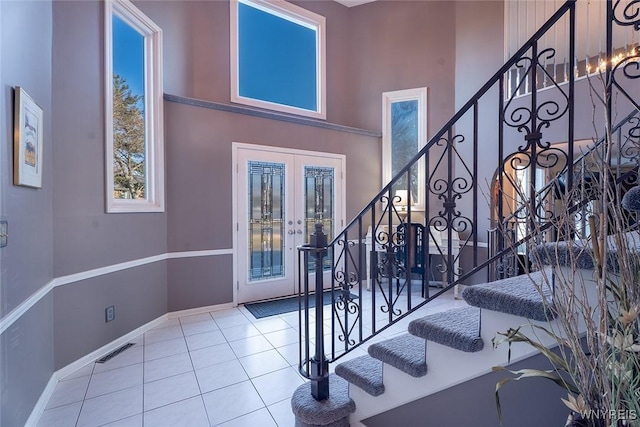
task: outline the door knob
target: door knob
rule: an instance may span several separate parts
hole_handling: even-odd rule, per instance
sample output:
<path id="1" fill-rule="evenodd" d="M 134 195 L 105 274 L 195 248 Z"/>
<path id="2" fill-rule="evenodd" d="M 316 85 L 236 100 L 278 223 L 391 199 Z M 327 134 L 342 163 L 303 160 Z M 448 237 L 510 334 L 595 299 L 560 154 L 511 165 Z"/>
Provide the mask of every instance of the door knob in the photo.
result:
<path id="1" fill-rule="evenodd" d="M 302 224 L 302 220 L 297 220 L 297 224 L 299 225 Z"/>
<path id="2" fill-rule="evenodd" d="M 302 234 L 302 230 L 298 229 L 297 232 L 297 234 Z"/>
<path id="3" fill-rule="evenodd" d="M 293 235 L 295 233 L 294 230 L 288 230 L 288 233 L 289 235 Z"/>

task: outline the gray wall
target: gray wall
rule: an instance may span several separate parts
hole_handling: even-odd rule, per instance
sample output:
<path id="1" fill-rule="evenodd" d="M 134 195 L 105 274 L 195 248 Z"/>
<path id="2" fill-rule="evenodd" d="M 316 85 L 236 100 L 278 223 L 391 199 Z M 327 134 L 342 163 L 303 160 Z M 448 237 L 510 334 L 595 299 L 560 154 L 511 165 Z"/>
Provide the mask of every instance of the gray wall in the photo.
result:
<path id="1" fill-rule="evenodd" d="M 54 273 L 56 277 L 159 254 L 166 253 L 166 215 L 162 213 L 138 214 L 105 214 L 105 140 L 103 31 L 104 3 L 94 1 L 72 2 L 54 2 L 53 13 L 54 24 L 53 53 L 53 97 L 55 105 L 53 131 L 56 148 L 54 155 L 55 196 L 54 201 Z"/>
<path id="2" fill-rule="evenodd" d="M 50 2 L 31 2 L 1 1 L 0 6 L 0 84 L 1 94 L 0 121 L 0 218 L 9 221 L 9 246 L 0 249 L 0 317 L 4 317 L 30 296 L 49 282 L 53 278 L 52 228 L 53 169 L 52 110 L 51 52 L 52 10 Z M 54 370 L 53 357 L 52 298 L 48 294 L 9 327 L 0 337 L 0 425 L 13 426 L 23 425 Z M 13 110 L 14 86 L 22 86 L 44 111 L 43 189 L 13 186 Z"/>
<path id="3" fill-rule="evenodd" d="M 377 131 L 381 131 L 382 92 L 425 86 L 429 87 L 429 131 L 438 129 L 454 112 L 455 54 L 455 2 L 391 1 L 379 1 L 348 9 L 337 2 L 325 0 L 296 2 L 301 6 L 326 17 L 327 29 L 327 121 L 334 123 Z M 229 3 L 222 1 L 200 1 L 174 2 L 145 0 L 134 2 L 163 29 L 165 50 L 165 93 L 217 102 L 228 103 L 230 99 L 229 60 Z"/>
<path id="4" fill-rule="evenodd" d="M 382 92 L 428 86 L 428 113 L 427 136 L 431 137 L 454 113 L 455 55 L 455 2 L 445 1 L 377 1 L 351 9 L 350 42 L 350 53 L 351 117 L 350 124 L 358 127 L 380 130 L 382 113 Z"/>
<path id="5" fill-rule="evenodd" d="M 128 333 L 140 326 L 167 313 L 166 268 L 166 260 L 108 274 L 62 286 L 56 287 L 53 294 L 55 336 L 55 368 L 59 369 L 75 361 L 79 358 Z M 114 305 L 116 317 L 114 321 L 105 324 L 105 306 Z"/>

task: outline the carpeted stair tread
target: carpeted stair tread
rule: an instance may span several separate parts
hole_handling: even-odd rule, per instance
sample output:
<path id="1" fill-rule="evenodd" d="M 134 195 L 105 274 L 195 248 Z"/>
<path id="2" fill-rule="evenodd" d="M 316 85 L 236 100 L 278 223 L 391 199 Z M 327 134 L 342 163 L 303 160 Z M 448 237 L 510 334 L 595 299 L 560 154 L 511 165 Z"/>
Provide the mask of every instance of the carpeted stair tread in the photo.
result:
<path id="1" fill-rule="evenodd" d="M 329 398 L 322 401 L 316 401 L 311 394 L 311 383 L 308 382 L 299 386 L 295 391 L 291 400 L 292 411 L 296 418 L 296 427 L 302 427 L 318 426 L 329 427 L 349 427 L 349 415 L 355 411 L 355 402 L 349 397 L 348 390 L 348 385 L 347 381 L 334 374 L 330 374 L 329 379 Z"/>
<path id="2" fill-rule="evenodd" d="M 477 352 L 483 350 L 483 341 L 479 335 L 480 321 L 480 309 L 475 307 L 461 307 L 430 315 L 414 320 L 409 323 L 408 329 L 409 333 L 418 337 L 431 341 L 456 349 L 467 352 Z"/>
<path id="3" fill-rule="evenodd" d="M 370 345 L 368 351 L 370 356 L 394 367 L 414 377 L 420 377 L 426 375 L 427 371 L 425 352 L 425 340 L 421 338 L 408 334 L 405 334 Z"/>
<path id="4" fill-rule="evenodd" d="M 373 396 L 377 396 L 385 392 L 385 388 L 383 382 L 383 363 L 379 360 L 375 359 L 368 355 L 364 355 L 338 364 L 335 368 L 335 374 L 339 376 Z"/>
<path id="5" fill-rule="evenodd" d="M 534 272 L 527 275 L 517 276 L 489 283 L 469 286 L 462 292 L 462 296 L 467 303 L 472 306 L 519 316 L 538 321 L 546 321 L 555 317 L 555 313 L 551 304 L 551 289 L 543 280 L 543 272 Z M 541 285 L 547 301 L 545 301 L 532 280 Z M 551 280 L 551 271 L 546 271 L 547 278 Z"/>

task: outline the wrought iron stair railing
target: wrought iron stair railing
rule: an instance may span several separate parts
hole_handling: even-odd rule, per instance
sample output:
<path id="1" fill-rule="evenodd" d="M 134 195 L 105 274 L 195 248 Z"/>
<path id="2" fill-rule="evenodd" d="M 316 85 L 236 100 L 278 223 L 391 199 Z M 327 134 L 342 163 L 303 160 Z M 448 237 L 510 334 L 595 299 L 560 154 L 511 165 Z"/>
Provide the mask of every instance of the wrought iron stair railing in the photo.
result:
<path id="1" fill-rule="evenodd" d="M 531 237 L 512 240 L 499 236 L 490 256 L 479 254 L 480 238 L 497 222 L 502 224 L 510 216 L 504 203 L 505 174 L 527 170 L 527 188 L 538 189 L 536 170 L 566 174 L 568 191 L 574 186 L 574 144 L 576 128 L 576 78 L 572 72 L 557 83 L 548 69 L 559 49 L 568 57 L 566 68 L 573 70 L 576 65 L 576 27 L 575 0 L 569 0 L 531 37 L 373 198 L 327 246 L 317 245 L 323 238 L 322 229 L 316 230 L 315 245 L 300 248 L 300 372 L 313 382 L 312 393 L 319 401 L 328 395 L 328 365 L 403 319 L 409 314 L 493 265 Z M 615 90 L 618 110 L 639 109 L 638 104 L 621 81 L 639 78 L 637 54 L 607 65 L 601 74 L 608 90 Z M 627 9 L 609 0 L 610 12 L 607 17 L 607 58 L 614 52 L 613 25 L 634 25 L 636 32 L 640 27 L 640 16 L 627 16 Z M 313 315 L 309 302 L 323 288 L 329 288 L 332 294 L 331 305 L 324 309 L 319 300 Z M 567 30 L 563 46 L 551 46 L 546 35 L 556 24 Z M 330 256 L 332 269 L 317 268 L 309 272 L 309 257 L 321 256 L 326 251 Z M 544 208 L 534 190 L 533 196 L 519 202 L 534 212 Z M 419 167 L 423 169 L 425 179 L 412 194 L 411 182 Z M 416 271 L 416 245 L 428 260 Z M 609 96 L 602 106 L 611 124 L 613 105 Z M 548 135 L 566 143 L 566 150 L 552 146 Z M 551 225 L 546 214 L 528 220 Z M 519 95 L 524 84 L 531 90 L 527 96 Z M 458 268 L 464 255 L 466 273 Z M 628 137 L 639 143 L 637 135 L 629 131 Z M 424 210 L 415 209 L 417 199 Z M 582 90 L 593 90 L 583 84 Z"/>
<path id="2" fill-rule="evenodd" d="M 599 178 L 599 164 L 604 156 L 603 151 L 608 140 L 605 136 L 581 149 L 581 153 L 573 163 L 572 168 L 568 165 L 533 194 L 537 210 L 545 212 L 546 220 L 537 222 L 537 231 L 547 232 L 546 241 L 554 241 L 559 239 L 558 230 L 553 225 L 552 219 L 557 216 L 556 210 L 566 209 L 567 188 L 568 174 L 572 171 L 574 187 L 572 194 L 572 210 L 574 215 L 575 225 L 573 238 L 588 238 L 589 229 L 586 221 L 593 211 L 590 202 L 594 201 L 591 187 L 593 182 Z M 634 110 L 611 128 L 611 144 L 615 149 L 611 169 L 615 174 L 611 181 L 620 192 L 616 198 L 620 198 L 633 186 L 638 184 L 638 165 L 640 161 L 640 110 Z M 526 239 L 531 235 L 530 224 L 528 220 L 531 205 L 527 203 L 521 203 L 516 209 L 488 230 L 489 259 L 506 247 L 513 248 L 523 246 L 522 252 L 526 254 Z M 525 268 L 523 261 L 517 257 L 518 249 L 500 257 L 488 269 L 488 282 L 516 275 Z M 637 214 L 629 212 L 623 222 L 630 228 L 638 226 Z M 511 188 L 521 187 L 529 183 L 517 182 L 511 175 L 504 175 Z M 554 202 L 559 202 L 561 206 L 554 206 Z M 502 235 L 502 247 L 499 243 Z"/>

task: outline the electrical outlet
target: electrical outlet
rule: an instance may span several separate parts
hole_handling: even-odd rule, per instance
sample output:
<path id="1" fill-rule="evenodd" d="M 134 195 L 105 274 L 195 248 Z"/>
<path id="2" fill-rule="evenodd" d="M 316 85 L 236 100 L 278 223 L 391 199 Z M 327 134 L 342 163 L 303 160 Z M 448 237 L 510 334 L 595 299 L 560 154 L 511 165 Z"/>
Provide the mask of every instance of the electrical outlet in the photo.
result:
<path id="1" fill-rule="evenodd" d="M 105 322 L 109 322 L 114 320 L 115 318 L 115 308 L 114 306 L 110 306 L 105 309 Z"/>

